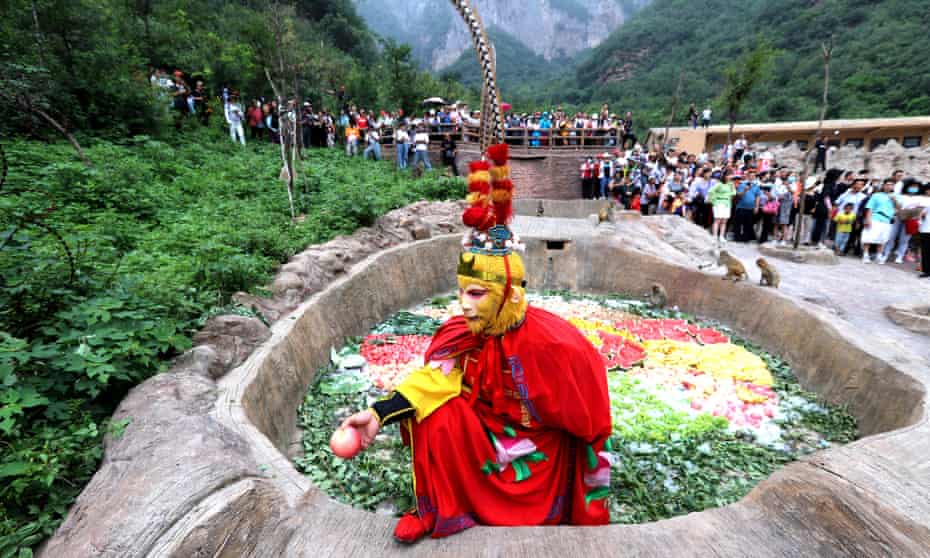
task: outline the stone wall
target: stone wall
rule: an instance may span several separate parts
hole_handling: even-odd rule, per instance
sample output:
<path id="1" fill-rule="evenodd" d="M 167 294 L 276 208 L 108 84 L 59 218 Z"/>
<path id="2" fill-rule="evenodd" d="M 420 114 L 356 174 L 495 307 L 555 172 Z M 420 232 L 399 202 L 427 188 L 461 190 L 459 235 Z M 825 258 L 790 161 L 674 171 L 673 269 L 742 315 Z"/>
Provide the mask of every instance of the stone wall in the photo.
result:
<path id="1" fill-rule="evenodd" d="M 538 153 L 525 154 L 521 152 L 513 153 L 510 162 L 515 189 L 515 199 L 575 200 L 581 198 L 581 182 L 579 176 L 579 167 L 588 153 L 579 151 L 549 151 L 541 148 Z M 857 171 L 868 168 L 870 176 L 877 178 L 888 177 L 896 169 L 903 169 L 907 176 L 912 176 L 924 182 L 930 181 L 930 147 L 906 149 L 892 139 L 886 144 L 870 152 L 866 149 L 847 146 L 832 148 L 827 157 L 827 167 Z M 771 147 L 778 163 L 796 171 L 801 171 L 804 153 L 793 143 L 786 147 Z M 457 164 L 462 175 L 466 175 L 468 163 L 480 156 L 473 145 L 465 145 L 460 151 Z M 813 167 L 813 155 L 811 156 L 809 168 Z"/>
<path id="2" fill-rule="evenodd" d="M 827 168 L 837 168 L 857 172 L 862 169 L 868 169 L 870 177 L 879 178 L 890 177 L 894 170 L 903 169 L 907 176 L 912 176 L 923 182 L 930 181 L 930 146 L 919 148 L 905 148 L 891 139 L 888 143 L 870 152 L 865 148 L 858 148 L 848 145 L 837 148 L 831 148 L 827 155 Z M 777 162 L 793 170 L 800 171 L 802 167 L 804 152 L 799 149 L 794 142 L 786 147 L 775 147 L 771 148 Z M 810 159 L 809 169 L 813 167 L 813 153 Z"/>

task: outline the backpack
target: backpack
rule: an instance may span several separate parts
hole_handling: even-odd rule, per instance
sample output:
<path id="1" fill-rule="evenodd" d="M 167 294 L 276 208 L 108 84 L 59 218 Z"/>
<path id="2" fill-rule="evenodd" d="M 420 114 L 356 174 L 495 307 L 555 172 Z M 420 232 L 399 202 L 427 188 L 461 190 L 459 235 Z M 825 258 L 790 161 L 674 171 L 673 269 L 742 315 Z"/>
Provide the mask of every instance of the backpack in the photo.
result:
<path id="1" fill-rule="evenodd" d="M 866 207 L 872 196 L 872 194 L 869 194 L 863 199 L 858 208 L 855 221 L 856 225 L 861 227 L 864 224 L 866 212 L 867 211 Z"/>

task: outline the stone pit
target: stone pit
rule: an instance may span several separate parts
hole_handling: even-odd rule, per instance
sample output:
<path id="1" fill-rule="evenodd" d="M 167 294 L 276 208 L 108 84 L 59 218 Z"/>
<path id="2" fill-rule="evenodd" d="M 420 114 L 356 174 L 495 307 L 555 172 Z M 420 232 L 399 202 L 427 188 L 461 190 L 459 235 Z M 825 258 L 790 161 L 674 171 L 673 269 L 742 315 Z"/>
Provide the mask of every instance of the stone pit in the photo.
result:
<path id="1" fill-rule="evenodd" d="M 769 289 L 734 283 L 633 250 L 622 237 L 594 235 L 526 236 L 529 289 L 562 289 L 585 293 L 643 293 L 656 280 L 667 287 L 671 303 L 692 314 L 727 323 L 745 337 L 786 358 L 803 385 L 834 403 L 845 403 L 858 420 L 863 439 L 786 466 L 733 505 L 654 523 L 590 528 L 577 527 L 475 528 L 450 538 L 402 548 L 391 540 L 394 519 L 350 508 L 329 499 L 294 468 L 284 452 L 295 437 L 295 411 L 315 374 L 346 336 L 359 335 L 390 314 L 453 288 L 460 235 L 448 234 L 396 245 L 354 262 L 319 291 L 297 304 L 297 279 L 280 287 L 290 304 L 275 307 L 280 316 L 267 332 L 252 324 L 234 323 L 257 348 L 242 362 L 243 344 L 225 343 L 221 358 L 236 367 L 221 377 L 214 363 L 217 357 L 202 349 L 169 373 L 160 375 L 133 389 L 113 417 L 132 419 L 121 438 L 107 438 L 104 462 L 55 536 L 40 551 L 40 556 L 184 556 L 535 556 L 805 556 L 922 556 L 930 546 L 930 470 L 925 465 L 930 446 L 925 410 L 925 385 L 930 379 L 923 363 L 897 349 L 858 335 L 826 312 Z"/>

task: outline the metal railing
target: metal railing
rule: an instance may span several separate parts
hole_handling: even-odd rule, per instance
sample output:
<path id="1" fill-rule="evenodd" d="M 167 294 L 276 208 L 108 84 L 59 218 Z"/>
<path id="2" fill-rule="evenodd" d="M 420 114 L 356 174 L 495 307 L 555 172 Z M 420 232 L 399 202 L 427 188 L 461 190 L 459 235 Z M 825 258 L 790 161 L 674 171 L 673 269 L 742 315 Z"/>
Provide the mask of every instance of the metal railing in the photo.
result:
<path id="1" fill-rule="evenodd" d="M 542 151 L 571 151 L 596 152 L 619 148 L 623 140 L 618 131 L 605 129 L 577 128 L 536 129 L 522 128 L 505 128 L 505 142 L 511 146 L 511 153 L 533 154 Z M 447 134 L 460 145 L 478 145 L 480 136 L 478 125 L 441 124 L 429 127 L 430 145 L 431 150 L 436 150 Z M 395 128 L 381 128 L 381 143 L 383 147 L 395 148 Z M 411 144 L 414 133 L 409 131 Z"/>

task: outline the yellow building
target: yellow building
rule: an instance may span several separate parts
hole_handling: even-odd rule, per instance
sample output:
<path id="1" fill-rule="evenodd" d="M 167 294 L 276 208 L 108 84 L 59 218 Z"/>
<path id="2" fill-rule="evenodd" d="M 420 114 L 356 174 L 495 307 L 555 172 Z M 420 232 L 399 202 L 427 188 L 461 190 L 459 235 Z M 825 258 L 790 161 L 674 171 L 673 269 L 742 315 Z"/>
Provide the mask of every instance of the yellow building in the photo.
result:
<path id="1" fill-rule="evenodd" d="M 872 150 L 892 139 L 906 148 L 922 147 L 930 144 L 930 116 L 915 117 L 862 119 L 824 120 L 822 133 L 830 146 L 852 145 Z M 750 144 L 785 145 L 795 141 L 803 151 L 814 140 L 819 121 L 802 121 L 758 124 L 738 124 L 734 127 L 733 140 L 744 135 Z M 720 150 L 727 141 L 728 124 L 719 124 L 704 128 L 674 127 L 669 129 L 670 142 L 675 148 L 691 153 Z M 650 129 L 647 139 L 647 145 L 662 142 L 666 128 L 658 127 Z"/>

